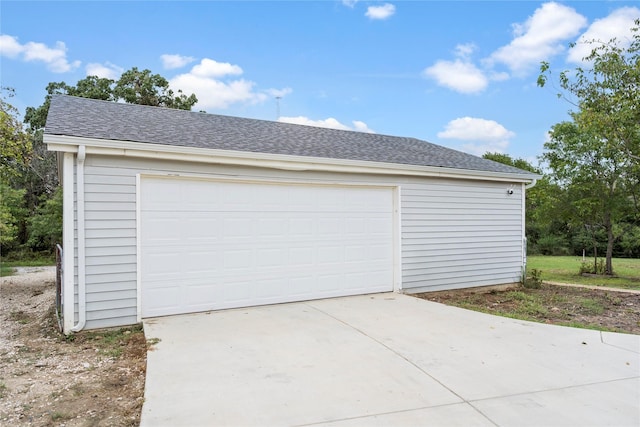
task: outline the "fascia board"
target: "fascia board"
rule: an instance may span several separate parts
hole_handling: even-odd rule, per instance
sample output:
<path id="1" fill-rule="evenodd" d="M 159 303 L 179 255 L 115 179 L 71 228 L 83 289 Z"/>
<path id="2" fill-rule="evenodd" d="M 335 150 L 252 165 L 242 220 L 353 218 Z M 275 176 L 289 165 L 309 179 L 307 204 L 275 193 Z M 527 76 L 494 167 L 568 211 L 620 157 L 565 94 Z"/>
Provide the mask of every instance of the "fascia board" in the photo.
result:
<path id="1" fill-rule="evenodd" d="M 78 145 L 85 145 L 87 154 L 94 154 L 182 161 L 272 168 L 297 171 L 318 171 L 413 176 L 429 176 L 434 177 L 528 183 L 541 177 L 534 174 L 525 175 L 486 171 L 388 163 L 342 159 L 311 157 L 213 149 L 146 143 L 44 134 L 44 141 L 50 151 L 77 152 Z"/>

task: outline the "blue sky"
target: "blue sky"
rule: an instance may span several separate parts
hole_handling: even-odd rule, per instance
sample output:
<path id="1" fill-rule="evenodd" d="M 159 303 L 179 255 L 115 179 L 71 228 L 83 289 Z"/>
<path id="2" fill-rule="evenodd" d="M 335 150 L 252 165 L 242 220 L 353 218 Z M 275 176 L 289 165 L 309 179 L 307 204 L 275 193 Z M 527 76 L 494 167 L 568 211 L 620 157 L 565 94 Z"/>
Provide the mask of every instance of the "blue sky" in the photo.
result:
<path id="1" fill-rule="evenodd" d="M 114 78 L 134 66 L 166 76 L 173 88 L 196 94 L 200 101 L 194 109 L 211 113 L 318 125 L 416 138 L 479 155 L 487 151 L 503 152 L 535 162 L 542 151 L 547 132 L 553 124 L 566 119 L 570 105 L 556 97 L 557 90 L 535 86 L 540 61 L 547 60 L 557 71 L 578 66 L 586 52 L 582 39 L 628 40 L 633 19 L 640 18 L 638 2 L 617 1 L 551 2 L 521 1 L 288 1 L 104 2 L 4 1 L 0 4 L 0 50 L 1 84 L 17 90 L 11 102 L 23 112 L 25 107 L 41 105 L 48 82 L 63 81 L 72 84 L 89 75 Z"/>

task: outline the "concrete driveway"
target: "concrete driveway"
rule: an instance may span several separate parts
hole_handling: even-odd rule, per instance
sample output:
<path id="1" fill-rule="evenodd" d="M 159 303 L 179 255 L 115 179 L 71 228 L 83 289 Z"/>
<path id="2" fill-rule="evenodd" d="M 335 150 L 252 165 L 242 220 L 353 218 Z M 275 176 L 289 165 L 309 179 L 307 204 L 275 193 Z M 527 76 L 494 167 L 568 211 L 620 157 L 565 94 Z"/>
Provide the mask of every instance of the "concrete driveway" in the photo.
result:
<path id="1" fill-rule="evenodd" d="M 149 354 L 142 426 L 185 426 L 244 425 L 287 426 L 314 425 L 338 426 L 383 425 L 536 426 L 640 425 L 640 336 L 599 332 L 518 321 L 455 308 L 407 296 L 389 293 L 150 319 L 144 322 L 146 337 L 161 340 Z"/>

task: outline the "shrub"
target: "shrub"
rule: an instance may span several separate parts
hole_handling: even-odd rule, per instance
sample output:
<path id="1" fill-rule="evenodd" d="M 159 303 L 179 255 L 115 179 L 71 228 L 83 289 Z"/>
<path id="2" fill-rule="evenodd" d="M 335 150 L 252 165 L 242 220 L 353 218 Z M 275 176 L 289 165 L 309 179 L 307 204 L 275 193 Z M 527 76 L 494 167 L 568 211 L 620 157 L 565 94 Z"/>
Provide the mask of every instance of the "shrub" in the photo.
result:
<path id="1" fill-rule="evenodd" d="M 541 270 L 537 269 L 532 269 L 527 277 L 524 278 L 522 284 L 525 288 L 532 289 L 537 289 L 541 288 L 542 284 L 542 274 Z"/>
<path id="2" fill-rule="evenodd" d="M 593 274 L 602 275 L 606 274 L 606 265 L 604 259 L 597 259 L 595 262 L 591 261 L 583 261 L 579 269 L 579 275 L 588 274 Z"/>

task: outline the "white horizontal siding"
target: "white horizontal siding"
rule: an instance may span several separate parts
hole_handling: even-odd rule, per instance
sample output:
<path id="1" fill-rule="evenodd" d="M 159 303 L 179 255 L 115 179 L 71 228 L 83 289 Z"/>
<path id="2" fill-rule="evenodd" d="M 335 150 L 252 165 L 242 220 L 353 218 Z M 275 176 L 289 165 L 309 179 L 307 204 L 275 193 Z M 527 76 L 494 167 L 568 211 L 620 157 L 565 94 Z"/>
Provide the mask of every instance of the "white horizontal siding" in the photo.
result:
<path id="1" fill-rule="evenodd" d="M 204 164 L 88 155 L 85 164 L 85 212 L 87 308 L 87 329 L 134 324 L 137 320 L 136 175 L 140 173 L 166 173 L 273 179 L 305 180 L 322 182 L 395 184 L 401 186 L 401 245 L 403 290 L 411 292 L 514 282 L 519 279 L 521 264 L 521 186 L 515 186 L 513 195 L 507 196 L 508 183 L 500 183 L 358 175 L 286 171 Z"/>
<path id="2" fill-rule="evenodd" d="M 515 188 L 512 195 L 507 194 L 508 187 L 501 183 L 443 180 L 425 180 L 421 183 L 413 182 L 402 186 L 402 231 L 403 287 L 407 293 L 517 282 L 520 276 L 522 261 L 522 220 L 520 187 Z"/>
<path id="3" fill-rule="evenodd" d="M 85 223 L 86 251 L 87 327 L 92 328 L 125 325 L 136 322 L 137 309 L 136 290 L 137 266 L 136 243 L 136 171 L 117 168 L 117 159 L 110 159 L 111 167 L 95 167 L 93 161 L 96 157 L 88 156 L 85 163 Z"/>

